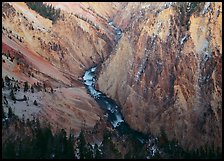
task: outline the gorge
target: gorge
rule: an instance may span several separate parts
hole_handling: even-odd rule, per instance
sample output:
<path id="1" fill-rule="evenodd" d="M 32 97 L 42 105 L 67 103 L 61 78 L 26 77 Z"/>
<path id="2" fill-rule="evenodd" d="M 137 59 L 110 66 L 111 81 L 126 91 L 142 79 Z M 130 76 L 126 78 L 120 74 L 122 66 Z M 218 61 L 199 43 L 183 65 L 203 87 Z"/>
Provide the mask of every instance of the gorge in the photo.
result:
<path id="1" fill-rule="evenodd" d="M 76 137 L 80 136 L 80 131 L 84 130 L 86 142 L 105 150 L 104 158 L 185 158 L 192 154 L 192 158 L 215 153 L 216 157 L 222 152 L 222 2 L 77 2 L 2 2 L 2 9 L 2 109 L 4 117 L 2 117 L 3 129 L 2 145 L 5 147 L 7 141 L 12 140 L 18 136 L 13 121 L 11 129 L 7 127 L 12 112 L 20 120 L 26 120 L 39 119 L 41 126 L 49 126 L 53 134 L 57 135 L 57 131 L 64 130 L 68 135 L 72 133 Z M 106 132 L 110 133 L 111 140 L 104 141 Z M 25 134 L 30 135 L 30 128 L 25 128 Z M 74 152 L 76 158 L 80 157 L 78 153 Z M 74 142 L 74 147 L 79 143 Z M 112 144 L 116 147 L 114 151 Z"/>

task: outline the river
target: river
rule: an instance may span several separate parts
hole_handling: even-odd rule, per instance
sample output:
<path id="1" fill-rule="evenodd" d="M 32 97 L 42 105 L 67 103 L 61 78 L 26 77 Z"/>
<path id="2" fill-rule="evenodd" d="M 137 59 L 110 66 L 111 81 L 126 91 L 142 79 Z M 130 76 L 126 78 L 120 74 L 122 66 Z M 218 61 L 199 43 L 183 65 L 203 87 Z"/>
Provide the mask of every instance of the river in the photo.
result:
<path id="1" fill-rule="evenodd" d="M 117 105 L 115 101 L 108 97 L 103 93 L 100 91 L 95 89 L 96 77 L 96 72 L 97 66 L 94 66 L 84 72 L 83 81 L 87 90 L 88 94 L 90 94 L 92 98 L 93 97 L 103 110 L 106 114 L 107 119 L 111 124 L 114 129 L 116 129 L 119 135 L 125 135 L 132 136 L 130 137 L 139 141 L 139 143 L 144 144 L 147 142 L 151 142 L 151 149 L 149 149 L 149 157 L 153 156 L 157 150 L 157 146 L 155 145 L 155 141 L 156 139 L 151 136 L 138 132 L 130 128 L 130 126 L 126 123 L 118 105 Z M 117 41 L 121 38 L 122 34 L 120 29 L 114 26 L 112 21 L 111 20 L 108 24 L 114 28 L 115 36 L 115 40 Z"/>

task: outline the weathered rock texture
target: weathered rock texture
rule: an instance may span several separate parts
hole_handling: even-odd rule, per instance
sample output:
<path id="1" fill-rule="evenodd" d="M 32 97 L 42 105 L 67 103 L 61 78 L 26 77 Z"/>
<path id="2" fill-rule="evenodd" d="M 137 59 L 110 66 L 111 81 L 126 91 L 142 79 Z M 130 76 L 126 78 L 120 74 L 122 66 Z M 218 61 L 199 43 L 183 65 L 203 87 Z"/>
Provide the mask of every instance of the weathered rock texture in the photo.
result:
<path id="1" fill-rule="evenodd" d="M 3 70 L 2 77 L 8 76 L 13 77 L 21 83 L 28 80 L 29 84 L 48 82 L 54 90 L 54 94 L 39 92 L 31 95 L 39 99 L 38 106 L 42 120 L 50 120 L 53 125 L 58 125 L 67 129 L 71 126 L 75 131 L 79 130 L 85 117 L 88 128 L 93 126 L 102 116 L 102 112 L 92 98 L 86 94 L 81 79 L 84 71 L 93 65 L 108 60 L 102 65 L 98 83 L 99 89 L 118 102 L 121 106 L 125 119 L 132 128 L 146 133 L 150 132 L 158 136 L 163 128 L 170 139 L 177 139 L 185 148 L 196 148 L 207 145 L 218 147 L 222 147 L 222 99 L 222 74 L 222 8 L 221 3 L 175 3 L 171 2 L 167 3 L 154 3 L 142 2 L 130 3 L 126 2 L 118 3 L 69 3 L 45 2 L 61 9 L 62 16 L 54 23 L 48 19 L 44 18 L 34 11 L 28 8 L 24 2 L 3 2 L 2 7 L 2 52 Z M 111 19 L 123 31 L 122 36 L 117 45 L 114 39 L 115 35 L 112 27 L 107 23 Z M 35 106 L 29 106 L 26 113 L 30 115 Z M 9 100 L 9 91 L 5 90 L 4 93 Z M 22 116 L 23 111 L 15 105 Z M 16 97 L 20 97 L 17 92 Z"/>
<path id="2" fill-rule="evenodd" d="M 169 139 L 175 139 L 186 148 L 194 149 L 208 145 L 222 148 L 222 52 L 222 8 L 221 3 L 205 3 L 137 3 L 129 3 L 115 18 L 115 22 L 123 29 L 123 35 L 115 51 L 103 65 L 98 80 L 98 88 L 119 103 L 123 114 L 126 120 L 133 129 L 147 133 L 151 133 L 159 137 L 162 128 L 167 134 Z"/>
<path id="3" fill-rule="evenodd" d="M 88 95 L 82 82 L 82 76 L 85 70 L 96 64 L 101 62 L 108 57 L 115 43 L 113 29 L 108 25 L 107 21 L 109 17 L 115 14 L 118 6 L 115 4 L 111 9 L 103 10 L 104 3 L 98 5 L 102 9 L 95 11 L 97 4 L 94 3 L 74 3 L 74 5 L 67 3 L 59 3 L 63 6 L 52 5 L 61 8 L 61 17 L 54 23 L 50 20 L 39 15 L 36 11 L 32 10 L 23 2 L 4 2 L 2 5 L 2 59 L 3 63 L 2 68 L 2 77 L 4 78 L 6 75 L 20 82 L 22 90 L 25 80 L 31 85 L 38 82 L 42 85 L 44 83 L 53 88 L 53 93 L 41 91 L 32 93 L 29 91 L 25 93 L 21 91 L 15 93 L 16 98 L 23 98 L 23 95 L 29 96 L 31 100 L 13 103 L 14 101 L 10 100 L 9 89 L 4 89 L 3 94 L 8 101 L 7 105 L 3 104 L 6 112 L 8 107 L 11 107 L 15 113 L 21 118 L 25 115 L 25 119 L 30 118 L 32 119 L 32 115 L 38 115 L 43 122 L 48 121 L 55 128 L 65 128 L 67 132 L 71 129 L 78 133 L 85 122 L 87 128 L 93 128 L 96 122 L 99 121 L 103 114 L 100 108 L 93 98 Z M 33 104 L 34 98 L 38 103 L 38 107 Z"/>

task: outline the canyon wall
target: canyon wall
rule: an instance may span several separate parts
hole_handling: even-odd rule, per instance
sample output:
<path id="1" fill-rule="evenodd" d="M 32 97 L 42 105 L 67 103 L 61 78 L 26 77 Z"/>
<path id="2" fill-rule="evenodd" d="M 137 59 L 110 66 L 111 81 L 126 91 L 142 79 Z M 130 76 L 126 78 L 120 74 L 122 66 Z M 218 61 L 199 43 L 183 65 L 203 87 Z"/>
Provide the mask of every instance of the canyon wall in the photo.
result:
<path id="1" fill-rule="evenodd" d="M 33 97 L 39 99 L 38 106 L 42 120 L 50 121 L 55 126 L 59 125 L 69 130 L 70 125 L 77 131 L 79 131 L 84 119 L 88 127 L 93 127 L 103 114 L 96 102 L 86 93 L 81 78 L 85 70 L 94 65 L 104 62 L 101 66 L 97 85 L 100 90 L 115 100 L 121 106 L 121 110 L 126 120 L 132 128 L 145 133 L 151 133 L 158 137 L 163 129 L 170 140 L 177 139 L 180 144 L 189 149 L 207 145 L 222 148 L 222 64 L 222 3 L 197 2 L 191 3 L 158 2 L 152 3 L 146 2 L 96 3 L 92 2 L 82 3 L 69 3 L 46 2 L 61 9 L 61 17 L 55 22 L 41 16 L 22 2 L 3 2 L 2 7 L 2 62 L 2 77 L 8 76 L 13 77 L 21 83 L 27 81 L 31 84 L 39 82 L 43 83 L 47 81 L 54 90 L 54 95 L 47 92 L 34 92 Z M 20 117 L 25 113 L 28 117 L 36 107 L 32 104 L 28 107 L 23 101 L 18 107 L 10 98 L 8 89 L 4 89 L 4 95 Z M 107 23 L 111 19 L 123 32 L 121 38 L 116 46 L 114 29 Z M 17 92 L 16 97 L 23 96 L 24 92 Z"/>
<path id="2" fill-rule="evenodd" d="M 146 133 L 151 133 L 158 137 L 163 129 L 170 140 L 175 139 L 183 146 L 190 149 L 208 146 L 212 146 L 222 148 L 222 7 L 221 3 L 196 3 L 137 3 L 130 3 L 114 18 L 115 24 L 122 28 L 123 34 L 113 54 L 102 64 L 97 83 L 100 90 L 115 100 L 120 106 L 125 119 L 133 129 Z"/>
<path id="3" fill-rule="evenodd" d="M 23 2 L 4 2 L 2 5 L 2 44 L 2 78 L 8 77 L 13 80 L 12 85 L 18 85 L 22 90 L 18 90 L 12 89 L 17 99 L 23 98 L 23 96 L 30 97 L 29 101 L 17 101 L 14 103 L 9 94 L 11 90 L 8 86 L 3 89 L 3 96 L 6 100 L 1 103 L 4 107 L 4 111 L 8 111 L 9 106 L 19 118 L 32 119 L 33 116 L 38 116 L 43 123 L 50 122 L 53 128 L 65 128 L 68 133 L 71 129 L 78 133 L 85 122 L 87 128 L 93 128 L 103 115 L 102 111 L 92 97 L 88 95 L 82 81 L 82 76 L 85 70 L 96 64 L 100 63 L 106 59 L 110 53 L 115 43 L 113 39 L 114 35 L 113 30 L 107 23 L 108 15 L 113 15 L 116 11 L 118 6 L 114 6 L 111 9 L 103 10 L 103 8 L 106 4 L 98 4 L 102 8 L 97 12 L 93 9 L 98 7 L 96 3 L 74 3 L 74 7 L 69 3 L 54 4 L 56 8 L 60 8 L 61 12 L 60 17 L 54 22 L 49 19 L 42 16 L 37 12 L 31 9 Z M 44 85 L 52 88 L 52 92 L 43 89 L 31 91 L 23 92 L 24 82 L 27 81 L 30 86 L 38 83 L 43 88 Z M 32 103 L 35 99 L 37 102 L 37 106 Z"/>

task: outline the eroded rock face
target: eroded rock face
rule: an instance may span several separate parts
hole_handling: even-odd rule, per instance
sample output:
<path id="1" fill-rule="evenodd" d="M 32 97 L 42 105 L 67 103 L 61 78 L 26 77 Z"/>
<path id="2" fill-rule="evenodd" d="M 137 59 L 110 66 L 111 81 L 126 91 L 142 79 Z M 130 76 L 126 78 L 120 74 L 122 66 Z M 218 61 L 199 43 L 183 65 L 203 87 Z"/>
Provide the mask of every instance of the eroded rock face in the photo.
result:
<path id="1" fill-rule="evenodd" d="M 22 81 L 27 81 L 32 84 L 37 82 L 50 81 L 53 88 L 57 89 L 55 95 L 44 93 L 44 99 L 39 103 L 45 105 L 42 111 L 43 121 L 51 117 L 54 126 L 58 123 L 68 129 L 72 126 L 78 132 L 84 117 L 89 118 L 86 122 L 88 127 L 93 127 L 102 114 L 94 100 L 84 92 L 84 88 L 80 80 L 84 71 L 93 65 L 108 60 L 102 65 L 98 83 L 99 89 L 117 101 L 121 106 L 125 119 L 132 128 L 146 133 L 150 132 L 158 136 L 160 135 L 160 128 L 164 129 L 170 139 L 177 139 L 185 148 L 197 148 L 206 144 L 217 147 L 221 147 L 222 115 L 221 101 L 222 93 L 222 64 L 221 59 L 222 55 L 222 8 L 221 3 L 144 3 L 105 3 L 97 4 L 93 2 L 89 3 L 77 3 L 71 4 L 52 2 L 54 6 L 61 7 L 63 15 L 56 23 L 42 17 L 34 11 L 29 9 L 24 2 L 2 3 L 2 25 L 2 52 L 9 53 L 14 60 L 10 61 L 7 56 L 3 55 L 5 62 L 2 67 L 3 71 L 2 76 L 8 75 Z M 123 33 L 116 48 L 112 49 L 115 45 L 113 29 L 108 26 L 109 19 L 113 19 L 114 24 L 122 29 Z M 34 77 L 30 77 L 29 72 L 34 73 Z M 80 116 L 72 120 L 68 117 Z M 115 52 L 107 59 L 112 50 Z M 61 94 L 62 87 L 67 88 Z M 51 103 L 53 98 L 58 100 Z M 73 89 L 67 89 L 72 85 Z"/>
<path id="2" fill-rule="evenodd" d="M 187 3 L 181 4 L 177 3 L 169 4 L 165 3 L 161 4 L 146 3 L 140 4 L 131 12 L 137 16 L 130 18 L 130 12 L 125 15 L 126 7 L 119 22 L 119 15 L 116 22 L 124 31 L 123 36 L 119 42 L 116 52 L 103 64 L 98 80 L 98 86 L 100 90 L 114 99 L 121 105 L 123 114 L 126 120 L 132 128 L 146 133 L 150 132 L 159 137 L 162 128 L 167 134 L 169 139 L 176 139 L 186 148 L 198 148 L 207 144 L 210 146 L 222 147 L 222 99 L 222 80 L 221 76 L 222 68 L 222 14 L 222 8 L 221 3 L 204 3 Z"/>
<path id="3" fill-rule="evenodd" d="M 44 90 L 24 93 L 20 91 L 15 94 L 15 98 L 20 98 L 24 95 L 28 96 L 32 98 L 27 102 L 19 102 L 13 103 L 9 95 L 10 90 L 5 88 L 3 94 L 10 104 L 4 105 L 5 112 L 11 106 L 15 113 L 20 118 L 24 117 L 32 119 L 32 115 L 38 116 L 43 123 L 49 122 L 54 129 L 63 128 L 68 132 L 72 130 L 78 134 L 84 122 L 87 128 L 93 128 L 103 115 L 103 113 L 99 106 L 90 95 L 87 94 L 82 80 L 82 76 L 86 70 L 92 66 L 101 62 L 108 57 L 115 43 L 113 39 L 114 35 L 111 28 L 108 27 L 107 19 L 115 13 L 116 7 L 111 10 L 107 7 L 108 11 L 102 8 L 96 12 L 94 8 L 97 8 L 97 4 L 92 4 L 84 5 L 80 3 L 73 3 L 77 7 L 70 10 L 68 3 L 61 7 L 61 17 L 54 23 L 49 19 L 43 17 L 33 10 L 32 10 L 23 2 L 6 2 L 1 4 L 3 9 L 2 16 L 2 59 L 4 60 L 2 68 L 2 77 L 8 76 L 20 82 L 22 90 L 25 80 L 30 86 L 38 83 L 47 85 L 53 90 L 50 93 Z M 38 107 L 33 104 L 34 100 L 38 101 Z M 101 4 L 104 6 L 107 4 Z"/>

